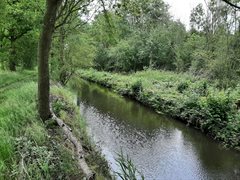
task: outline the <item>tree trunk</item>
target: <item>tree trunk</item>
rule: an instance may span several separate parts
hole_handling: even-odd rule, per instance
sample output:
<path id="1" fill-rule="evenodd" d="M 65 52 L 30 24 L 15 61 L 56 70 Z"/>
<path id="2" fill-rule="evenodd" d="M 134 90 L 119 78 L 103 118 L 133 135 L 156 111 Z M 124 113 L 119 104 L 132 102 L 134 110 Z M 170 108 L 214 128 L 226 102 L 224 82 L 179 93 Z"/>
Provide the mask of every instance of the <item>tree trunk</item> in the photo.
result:
<path id="1" fill-rule="evenodd" d="M 15 42 L 16 41 L 11 38 L 10 46 L 11 44 L 9 55 L 9 70 L 12 71 L 16 71 L 16 58 L 15 60 L 16 56 Z"/>
<path id="2" fill-rule="evenodd" d="M 42 30 L 39 43 L 39 49 L 38 70 L 38 111 L 41 119 L 43 120 L 47 120 L 50 116 L 51 115 L 50 108 L 50 104 L 49 98 L 50 88 L 49 67 L 49 61 L 48 63 L 50 48 L 51 48 L 52 38 L 53 33 L 56 20 L 56 16 L 58 8 L 62 1 L 63 0 L 46 0 L 46 11 L 44 17 Z"/>

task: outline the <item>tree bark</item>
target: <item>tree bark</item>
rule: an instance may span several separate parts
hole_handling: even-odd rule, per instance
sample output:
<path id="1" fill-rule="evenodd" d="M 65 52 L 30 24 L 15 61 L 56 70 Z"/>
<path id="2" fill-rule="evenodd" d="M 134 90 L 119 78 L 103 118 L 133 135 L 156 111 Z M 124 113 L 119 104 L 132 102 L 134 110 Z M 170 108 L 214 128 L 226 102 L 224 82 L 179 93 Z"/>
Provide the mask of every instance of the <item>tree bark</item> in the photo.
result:
<path id="1" fill-rule="evenodd" d="M 46 120 L 51 116 L 49 100 L 50 87 L 49 66 L 49 54 L 51 46 L 52 41 L 52 37 L 56 20 L 56 16 L 58 8 L 62 1 L 63 0 L 46 0 L 46 11 L 44 17 L 42 30 L 39 43 L 38 72 L 38 111 L 41 119 L 45 121 Z"/>
<path id="2" fill-rule="evenodd" d="M 16 51 L 15 44 L 15 40 L 11 38 L 10 45 L 11 45 L 9 55 L 9 70 L 12 71 L 16 71 L 16 58 L 15 60 L 16 56 Z"/>

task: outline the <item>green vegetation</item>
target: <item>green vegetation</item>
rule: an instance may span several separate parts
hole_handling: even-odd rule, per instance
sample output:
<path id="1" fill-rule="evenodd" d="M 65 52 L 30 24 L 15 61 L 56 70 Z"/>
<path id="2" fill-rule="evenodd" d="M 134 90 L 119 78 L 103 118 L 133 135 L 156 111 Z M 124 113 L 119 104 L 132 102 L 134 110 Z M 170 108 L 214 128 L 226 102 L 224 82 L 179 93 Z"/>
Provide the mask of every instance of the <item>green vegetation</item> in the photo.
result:
<path id="1" fill-rule="evenodd" d="M 20 82 L 21 84 L 24 81 L 34 80 L 35 79 L 36 81 L 36 72 L 32 71 L 23 71 L 20 73 L 12 72 L 14 73 L 8 73 L 4 71 L 0 71 L 0 77 L 1 75 L 0 84 L 1 92 L 6 86 L 6 88 L 10 86 L 11 84 L 15 85 Z"/>
<path id="2" fill-rule="evenodd" d="M 18 73 L 0 72 L 0 80 L 4 82 L 3 86 L 0 87 L 0 136 L 0 179 L 10 178 L 13 179 L 50 179 L 54 178 L 63 179 L 67 179 L 77 177 L 82 177 L 81 172 L 77 169 L 76 160 L 72 159 L 73 153 L 71 144 L 65 141 L 63 134 L 60 128 L 52 123 L 51 120 L 44 124 L 40 119 L 37 113 L 36 96 L 37 89 L 36 80 L 36 73 L 31 71 Z M 80 117 L 75 105 L 73 103 L 73 96 L 69 91 L 53 85 L 52 90 L 54 97 L 58 97 L 58 101 L 54 102 L 54 111 L 61 117 L 65 119 L 67 124 L 74 129 L 74 133 L 80 138 L 83 139 L 83 143 L 88 152 L 87 161 L 97 174 L 98 172 L 98 177 L 109 177 L 108 168 L 107 164 L 100 154 L 96 151 L 86 135 L 84 121 Z"/>
<path id="3" fill-rule="evenodd" d="M 240 150 L 240 116 L 239 112 L 240 100 L 239 82 L 240 78 L 240 14 L 236 11 L 238 0 L 232 0 L 234 4 L 224 0 L 205 0 L 206 8 L 200 3 L 192 10 L 190 20 L 190 30 L 186 29 L 185 25 L 171 17 L 168 4 L 161 0 L 95 0 L 42 0 L 38 1 L 20 0 L 0 0 L 0 6 L 0 41 L 0 178 L 39 179 L 49 179 L 54 178 L 69 179 L 83 176 L 76 169 L 76 162 L 71 157 L 71 149 L 67 143 L 62 141 L 61 131 L 50 119 L 51 115 L 50 106 L 51 102 L 57 115 L 65 120 L 70 127 L 74 127 L 74 134 L 81 138 L 88 156 L 86 158 L 90 166 L 101 176 L 108 176 L 106 163 L 94 149 L 87 138 L 84 126 L 84 121 L 80 119 L 70 93 L 65 89 L 52 84 L 67 85 L 70 79 L 77 74 L 86 79 L 113 89 L 119 93 L 133 98 L 161 113 L 165 113 L 183 121 L 199 129 L 228 146 Z M 35 71 L 38 61 L 38 77 Z M 96 70 L 80 70 L 93 68 Z"/>
<path id="4" fill-rule="evenodd" d="M 121 170 L 119 171 L 121 172 L 116 172 L 116 173 L 120 178 L 122 180 L 137 180 L 139 179 L 144 180 L 144 176 L 139 172 L 131 160 L 127 155 L 126 158 L 121 150 L 121 153 L 119 153 L 117 158 L 116 161 L 118 164 Z"/>
<path id="5" fill-rule="evenodd" d="M 240 150 L 240 114 L 238 110 L 238 102 L 240 98 L 240 92 L 238 87 L 233 89 L 220 90 L 210 83 L 205 79 L 200 78 L 187 74 L 177 74 L 172 72 L 164 71 L 148 70 L 125 75 L 114 73 L 101 72 L 94 70 L 82 70 L 77 74 L 81 77 L 85 79 L 113 89 L 119 94 L 131 97 L 148 106 L 153 108 L 159 113 L 165 113 L 183 121 L 189 125 L 193 126 L 212 136 L 215 139 L 223 142 L 227 147 L 231 147 Z"/>
<path id="6" fill-rule="evenodd" d="M 205 2 L 208 8 L 204 8 L 204 4 L 200 4 L 192 10 L 190 20 L 190 30 L 187 31 L 182 23 L 171 18 L 168 5 L 161 0 L 130 0 L 126 1 L 120 1 L 118 5 L 113 8 L 109 7 L 108 15 L 111 27 L 106 28 L 105 14 L 103 13 L 98 15 L 91 25 L 88 26 L 88 32 L 94 37 L 96 49 L 96 55 L 93 59 L 93 65 L 94 69 L 115 72 L 135 72 L 150 68 L 162 70 L 169 70 L 177 72 L 187 72 L 216 82 L 218 87 L 225 88 L 236 86 L 239 80 L 239 72 L 240 68 L 239 64 L 239 52 L 240 46 L 239 41 L 240 37 L 239 24 L 239 14 L 235 14 L 235 9 L 218 0 L 209 0 Z"/>

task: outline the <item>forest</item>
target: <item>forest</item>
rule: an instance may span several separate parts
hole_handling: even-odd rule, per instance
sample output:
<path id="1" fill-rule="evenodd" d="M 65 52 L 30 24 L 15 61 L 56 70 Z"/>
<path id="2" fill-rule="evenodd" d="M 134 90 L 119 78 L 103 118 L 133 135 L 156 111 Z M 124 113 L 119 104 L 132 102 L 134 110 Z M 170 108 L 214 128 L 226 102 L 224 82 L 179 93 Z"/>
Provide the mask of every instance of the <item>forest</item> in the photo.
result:
<path id="1" fill-rule="evenodd" d="M 207 0 L 191 9 L 189 26 L 174 17 L 170 12 L 170 5 L 163 0 L 41 0 L 37 1 L 21 0 L 0 0 L 0 6 L 0 179 L 89 179 L 171 179 L 178 177 L 184 179 L 189 179 L 188 175 L 193 174 L 190 179 L 235 179 L 240 176 L 240 165 L 237 160 L 240 156 L 240 21 L 240 0 Z M 121 134 L 130 126 L 132 132 L 136 132 L 136 136 L 148 138 L 159 130 L 164 132 L 166 128 L 179 130 L 181 137 L 194 136 L 195 140 L 187 140 L 190 144 L 204 142 L 214 149 L 207 151 L 204 143 L 195 147 L 206 154 L 211 158 L 211 153 L 221 156 L 226 155 L 224 162 L 218 170 L 219 159 L 215 164 L 202 165 L 203 169 L 208 168 L 205 172 L 182 174 L 177 174 L 174 178 L 159 171 L 151 172 L 152 168 L 143 166 L 134 155 L 141 152 L 127 149 L 131 146 L 138 146 L 132 143 L 114 150 L 110 149 L 110 145 L 103 137 L 103 146 L 94 141 L 101 135 L 93 130 L 100 120 L 91 125 L 92 120 L 106 115 L 116 120 L 117 131 Z M 89 106 L 98 110 L 103 115 L 96 115 Z M 90 115 L 81 109 L 88 108 Z M 150 113 L 146 118 L 141 112 Z M 115 162 L 118 168 L 110 165 Z M 161 121 L 170 121 L 171 125 Z M 114 139 L 110 140 L 117 143 L 118 139 Z M 178 161 L 170 155 L 173 161 Z"/>

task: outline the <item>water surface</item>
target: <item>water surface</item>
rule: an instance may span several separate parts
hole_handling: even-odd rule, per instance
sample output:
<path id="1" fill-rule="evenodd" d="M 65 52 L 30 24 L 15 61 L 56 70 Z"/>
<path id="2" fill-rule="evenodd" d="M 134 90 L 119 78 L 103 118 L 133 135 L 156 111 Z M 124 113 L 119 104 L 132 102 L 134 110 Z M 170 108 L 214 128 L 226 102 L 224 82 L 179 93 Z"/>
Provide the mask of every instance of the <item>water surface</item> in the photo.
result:
<path id="1" fill-rule="evenodd" d="M 143 174 L 147 180 L 179 180 L 220 179 L 234 180 L 240 179 L 240 154 L 234 151 L 223 149 L 221 145 L 213 141 L 197 130 L 187 127 L 182 123 L 177 121 L 157 114 L 148 108 L 132 100 L 120 96 L 111 92 L 107 89 L 99 86 L 95 84 L 82 81 L 78 93 L 78 103 L 82 116 L 86 119 L 88 127 L 89 133 L 100 148 L 108 161 L 112 169 L 116 171 L 119 170 L 115 163 L 116 153 L 122 149 L 124 153 L 128 154 L 134 163 Z"/>

